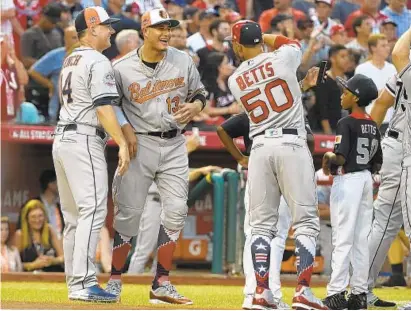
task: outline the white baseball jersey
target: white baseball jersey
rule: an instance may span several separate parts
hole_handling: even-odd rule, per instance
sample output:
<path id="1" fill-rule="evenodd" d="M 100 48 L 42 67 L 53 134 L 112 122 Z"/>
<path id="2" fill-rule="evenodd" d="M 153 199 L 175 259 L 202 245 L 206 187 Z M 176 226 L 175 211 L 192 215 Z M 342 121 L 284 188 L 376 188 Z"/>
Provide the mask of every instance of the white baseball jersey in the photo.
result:
<path id="1" fill-rule="evenodd" d="M 405 122 L 406 116 L 403 109 L 405 103 L 404 94 L 404 88 L 402 78 L 398 75 L 394 75 L 387 81 L 385 89 L 395 98 L 394 110 L 391 119 L 389 123 L 389 129 L 394 130 L 400 133 L 403 133 Z"/>
<path id="2" fill-rule="evenodd" d="M 295 128 L 305 132 L 305 124 L 300 87 L 296 75 L 296 71 L 300 64 L 302 56 L 301 48 L 297 42 L 283 45 L 274 52 L 262 53 L 256 57 L 243 62 L 237 69 L 229 79 L 228 83 L 231 91 L 238 103 L 243 105 L 250 119 L 250 138 L 270 128 Z"/>
<path id="3" fill-rule="evenodd" d="M 399 74 L 399 78 L 401 79 L 402 85 L 404 89 L 403 94 L 403 104 L 401 104 L 399 109 L 405 110 L 406 115 L 404 125 L 403 148 L 404 158 L 403 162 L 403 166 L 407 167 L 411 166 L 411 102 L 409 96 L 411 96 L 411 62 Z"/>
<path id="4" fill-rule="evenodd" d="M 107 57 L 92 48 L 84 47 L 79 47 L 72 52 L 64 61 L 62 70 L 60 76 L 60 85 L 59 92 L 61 100 L 63 104 L 60 111 L 60 124 L 77 123 L 87 124 L 97 127 L 101 127 L 96 114 L 96 107 L 100 99 L 107 97 L 118 97 L 114 74 L 111 64 Z"/>
<path id="5" fill-rule="evenodd" d="M 206 95 L 204 87 L 201 82 L 198 71 L 191 57 L 186 53 L 171 47 L 167 50 L 166 58 L 159 62 L 154 70 L 144 65 L 135 49 L 114 63 L 113 67 L 117 85 L 120 95 L 120 104 L 126 117 L 137 132 L 167 131 L 178 128 L 183 129 L 186 124 L 180 124 L 175 121 L 173 114 L 178 110 L 180 105 L 190 101 L 198 94 Z"/>

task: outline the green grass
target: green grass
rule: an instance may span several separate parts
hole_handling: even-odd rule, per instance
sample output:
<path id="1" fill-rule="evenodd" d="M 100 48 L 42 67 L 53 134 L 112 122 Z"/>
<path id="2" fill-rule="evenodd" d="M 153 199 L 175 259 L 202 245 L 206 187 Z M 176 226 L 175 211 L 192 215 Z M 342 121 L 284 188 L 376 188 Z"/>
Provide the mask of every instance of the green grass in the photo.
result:
<path id="1" fill-rule="evenodd" d="M 28 307 L 35 308 L 33 306 L 46 309 L 59 304 L 63 306 L 68 304 L 73 305 L 78 304 L 78 308 L 85 304 L 80 302 L 69 302 L 67 298 L 67 290 L 65 284 L 59 283 L 44 283 L 36 282 L 32 283 L 18 282 L 5 282 L 1 284 L 1 301 L 6 307 L 10 308 L 13 304 L 18 303 L 27 304 Z M 190 298 L 194 300 L 194 306 L 180 307 L 178 309 L 240 309 L 243 297 L 242 291 L 242 287 L 236 286 L 185 286 L 181 285 L 177 287 L 180 292 Z M 125 308 L 153 308 L 148 302 L 149 285 L 137 285 L 125 284 L 123 288 L 122 301 L 118 307 Z M 376 289 L 374 293 L 385 299 L 395 301 L 400 304 L 411 299 L 411 289 Z M 295 289 L 287 287 L 283 289 L 284 301 L 290 304 Z M 325 288 L 314 288 L 313 290 L 316 295 L 321 298 L 325 297 L 326 292 Z M 153 306 L 158 309 L 171 308 L 176 308 L 171 306 L 157 305 Z M 108 305 L 99 305 L 93 304 L 92 308 L 97 309 L 101 306 L 108 309 Z M 86 304 L 88 309 L 92 305 Z M 113 310 L 115 305 L 110 305 Z"/>

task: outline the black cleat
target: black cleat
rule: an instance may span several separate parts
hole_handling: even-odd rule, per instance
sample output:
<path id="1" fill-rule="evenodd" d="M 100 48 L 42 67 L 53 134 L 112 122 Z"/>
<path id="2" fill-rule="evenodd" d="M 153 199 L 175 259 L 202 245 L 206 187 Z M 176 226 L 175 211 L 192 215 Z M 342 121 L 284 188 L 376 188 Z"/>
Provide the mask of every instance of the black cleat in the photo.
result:
<path id="1" fill-rule="evenodd" d="M 348 309 L 351 310 L 366 310 L 367 308 L 367 297 L 366 293 L 362 293 L 360 294 L 350 294 L 348 298 Z"/>
<path id="2" fill-rule="evenodd" d="M 343 310 L 348 308 L 348 302 L 346 298 L 346 291 L 339 293 L 329 296 L 324 299 L 323 298 L 323 302 L 329 309 L 334 310 Z"/>
<path id="3" fill-rule="evenodd" d="M 377 297 L 376 295 L 371 292 L 369 292 L 367 296 L 367 302 L 368 306 L 372 307 L 383 308 L 391 308 L 396 307 L 396 303 L 382 300 Z"/>
<path id="4" fill-rule="evenodd" d="M 407 284 L 403 275 L 398 275 L 394 274 L 385 282 L 381 284 L 383 288 L 384 287 L 406 287 L 407 285 Z"/>

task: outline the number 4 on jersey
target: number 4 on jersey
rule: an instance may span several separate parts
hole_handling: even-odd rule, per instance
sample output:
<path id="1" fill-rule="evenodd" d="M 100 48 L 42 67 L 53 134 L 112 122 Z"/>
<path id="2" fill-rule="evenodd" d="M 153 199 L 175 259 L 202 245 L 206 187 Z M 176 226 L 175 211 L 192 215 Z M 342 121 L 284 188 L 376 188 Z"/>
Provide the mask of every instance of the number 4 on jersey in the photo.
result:
<path id="1" fill-rule="evenodd" d="M 69 104 L 73 102 L 73 100 L 71 96 L 72 90 L 71 86 L 71 82 L 72 72 L 69 72 L 65 80 L 62 90 L 62 94 L 63 96 L 67 96 L 67 99 L 66 103 Z M 63 76 L 60 77 L 63 79 Z M 64 104 L 64 99 L 63 102 Z"/>

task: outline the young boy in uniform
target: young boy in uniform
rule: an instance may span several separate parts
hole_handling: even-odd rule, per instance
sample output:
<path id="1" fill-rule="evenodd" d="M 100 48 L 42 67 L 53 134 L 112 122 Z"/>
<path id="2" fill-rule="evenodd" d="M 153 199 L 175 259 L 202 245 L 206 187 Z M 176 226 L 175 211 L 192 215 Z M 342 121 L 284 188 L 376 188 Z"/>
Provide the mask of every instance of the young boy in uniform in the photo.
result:
<path id="1" fill-rule="evenodd" d="M 367 245 L 367 237 L 371 229 L 373 210 L 373 185 L 372 174 L 380 169 L 382 162 L 381 137 L 377 125 L 365 111 L 365 107 L 378 97 L 377 87 L 371 79 L 361 74 L 357 74 L 347 82 L 337 77 L 337 81 L 344 89 L 341 99 L 342 108 L 351 111 L 350 115 L 340 120 L 337 125 L 334 152 L 328 152 L 324 155 L 322 164 L 325 175 L 335 175 L 331 193 L 330 203 L 333 247 L 332 260 L 332 273 L 330 281 L 327 287 L 327 296 L 323 302 L 328 307 L 335 310 L 344 309 L 354 310 L 359 309 L 368 309 L 366 300 L 369 257 Z M 349 284 L 352 292 L 346 301 L 346 289 Z M 351 279 L 349 268 L 351 264 L 352 272 Z"/>

